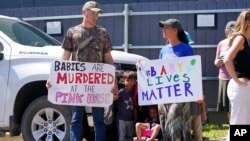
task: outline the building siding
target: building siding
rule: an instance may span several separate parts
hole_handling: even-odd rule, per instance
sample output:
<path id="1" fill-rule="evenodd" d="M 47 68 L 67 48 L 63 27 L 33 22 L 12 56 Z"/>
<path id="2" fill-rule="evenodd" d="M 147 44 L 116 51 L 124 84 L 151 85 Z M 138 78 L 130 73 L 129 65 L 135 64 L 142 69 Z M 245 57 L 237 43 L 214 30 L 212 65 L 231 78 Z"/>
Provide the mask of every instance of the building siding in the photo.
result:
<path id="1" fill-rule="evenodd" d="M 81 5 L 88 0 L 1 0 L 0 5 L 0 9 L 13 8 L 39 7 L 47 7 L 64 6 L 77 6 Z M 135 3 L 139 3 L 152 2 L 152 0 L 95 0 L 96 1 L 101 4 L 116 4 Z M 196 0 L 153 0 L 154 2 L 158 2 L 165 1 L 163 2 L 178 1 L 198 1 Z"/>

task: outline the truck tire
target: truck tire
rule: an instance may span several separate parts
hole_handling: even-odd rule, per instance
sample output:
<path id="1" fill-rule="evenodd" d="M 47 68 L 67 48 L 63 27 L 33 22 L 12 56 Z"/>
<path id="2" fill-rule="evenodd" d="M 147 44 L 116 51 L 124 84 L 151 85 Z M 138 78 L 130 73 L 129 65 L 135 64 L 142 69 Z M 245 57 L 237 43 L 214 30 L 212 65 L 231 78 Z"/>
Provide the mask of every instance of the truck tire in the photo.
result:
<path id="1" fill-rule="evenodd" d="M 23 139 L 26 141 L 30 141 L 34 140 L 38 141 L 69 141 L 69 127 L 71 119 L 71 114 L 69 106 L 55 105 L 51 103 L 47 100 L 47 96 L 43 96 L 43 97 L 38 98 L 29 105 L 27 109 L 26 109 L 22 119 L 21 128 Z"/>

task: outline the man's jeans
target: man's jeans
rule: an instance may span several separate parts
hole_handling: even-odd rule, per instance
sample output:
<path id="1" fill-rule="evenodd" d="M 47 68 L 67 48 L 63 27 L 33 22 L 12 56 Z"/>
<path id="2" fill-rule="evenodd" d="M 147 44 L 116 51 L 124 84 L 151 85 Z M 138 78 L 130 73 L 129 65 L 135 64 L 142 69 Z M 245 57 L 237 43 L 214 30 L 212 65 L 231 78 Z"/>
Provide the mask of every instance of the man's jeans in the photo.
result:
<path id="1" fill-rule="evenodd" d="M 83 125 L 83 115 L 85 112 L 85 107 L 81 106 L 71 106 L 72 118 L 71 124 L 70 127 L 70 141 L 82 141 Z M 106 126 L 104 123 L 104 108 L 94 107 L 92 108 L 93 114 L 94 125 L 95 137 L 95 141 L 105 141 L 106 139 Z"/>

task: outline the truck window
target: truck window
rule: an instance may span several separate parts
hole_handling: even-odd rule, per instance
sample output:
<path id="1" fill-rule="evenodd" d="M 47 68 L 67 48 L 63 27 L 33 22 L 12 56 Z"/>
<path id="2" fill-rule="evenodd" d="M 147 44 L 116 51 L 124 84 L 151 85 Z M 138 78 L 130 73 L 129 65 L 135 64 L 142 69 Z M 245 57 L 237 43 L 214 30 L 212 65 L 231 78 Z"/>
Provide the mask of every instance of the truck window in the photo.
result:
<path id="1" fill-rule="evenodd" d="M 24 45 L 39 47 L 48 46 L 46 45 L 53 46 L 57 46 L 61 44 L 60 42 L 53 38 L 48 35 L 39 29 L 33 26 L 23 22 L 20 20 L 12 19 L 8 18 L 0 17 L 0 30 L 10 38 L 17 43 Z"/>

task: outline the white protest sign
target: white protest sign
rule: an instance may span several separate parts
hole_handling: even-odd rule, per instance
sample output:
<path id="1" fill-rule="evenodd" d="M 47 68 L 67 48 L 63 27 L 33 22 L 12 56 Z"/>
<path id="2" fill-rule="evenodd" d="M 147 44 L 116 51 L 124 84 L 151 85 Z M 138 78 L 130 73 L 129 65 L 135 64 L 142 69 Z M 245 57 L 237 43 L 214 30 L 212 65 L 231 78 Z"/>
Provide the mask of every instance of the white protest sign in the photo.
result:
<path id="1" fill-rule="evenodd" d="M 141 61 L 140 69 L 137 70 L 138 80 L 138 97 L 139 105 L 152 105 L 159 104 L 172 103 L 187 102 L 196 101 L 203 98 L 202 84 L 201 63 L 201 57 L 197 55 L 193 56 L 185 57 L 172 57 L 167 59 L 161 60 L 157 60 Z"/>
<path id="2" fill-rule="evenodd" d="M 113 100 L 113 96 L 111 93 L 112 88 L 114 87 L 115 79 L 115 67 L 112 65 L 100 63 L 91 63 L 71 61 L 61 61 L 55 60 L 51 65 L 50 77 L 49 80 L 52 86 L 48 91 L 48 100 L 54 104 L 71 105 L 83 106 L 102 107 L 106 107 L 112 104 Z"/>

